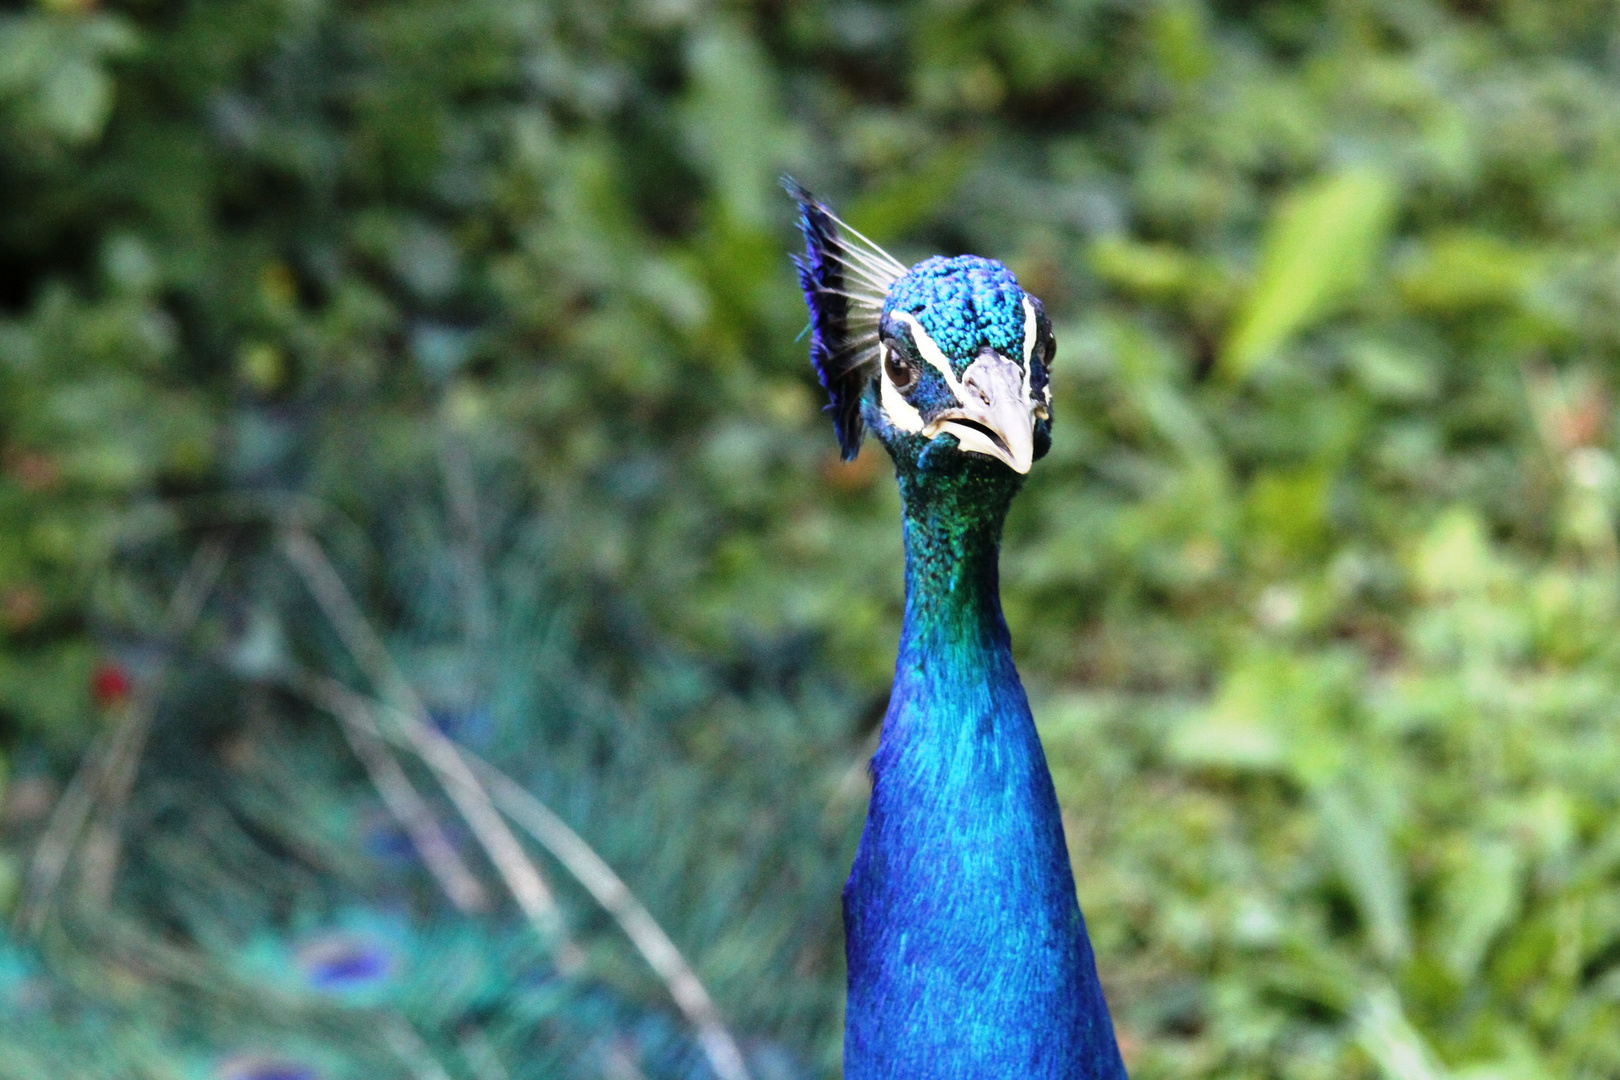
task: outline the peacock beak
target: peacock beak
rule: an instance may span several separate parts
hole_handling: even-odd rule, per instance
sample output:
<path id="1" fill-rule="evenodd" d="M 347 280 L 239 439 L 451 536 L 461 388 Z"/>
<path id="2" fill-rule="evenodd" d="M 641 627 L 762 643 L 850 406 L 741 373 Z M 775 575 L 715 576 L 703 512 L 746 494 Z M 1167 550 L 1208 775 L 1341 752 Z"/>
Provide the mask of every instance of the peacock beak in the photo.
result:
<path id="1" fill-rule="evenodd" d="M 1034 456 L 1034 428 L 1036 408 L 1025 373 L 1017 364 L 986 348 L 962 374 L 962 407 L 951 409 L 934 419 L 927 434 L 932 435 L 948 431 L 957 438 L 960 449 L 997 458 L 1021 475 L 1029 472 Z"/>

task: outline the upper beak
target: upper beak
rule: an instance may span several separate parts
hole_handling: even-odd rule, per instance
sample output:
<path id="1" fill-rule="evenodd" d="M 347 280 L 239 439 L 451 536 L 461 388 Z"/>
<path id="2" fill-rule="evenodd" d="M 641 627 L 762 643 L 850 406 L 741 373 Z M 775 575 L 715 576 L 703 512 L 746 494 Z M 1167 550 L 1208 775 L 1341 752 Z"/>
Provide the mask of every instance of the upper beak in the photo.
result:
<path id="1" fill-rule="evenodd" d="M 962 376 L 963 404 L 935 418 L 926 431 L 930 436 L 947 430 L 957 438 L 960 449 L 995 457 L 1020 474 L 1027 474 L 1033 462 L 1035 409 L 1022 370 L 1014 363 L 989 349 L 979 355 Z"/>

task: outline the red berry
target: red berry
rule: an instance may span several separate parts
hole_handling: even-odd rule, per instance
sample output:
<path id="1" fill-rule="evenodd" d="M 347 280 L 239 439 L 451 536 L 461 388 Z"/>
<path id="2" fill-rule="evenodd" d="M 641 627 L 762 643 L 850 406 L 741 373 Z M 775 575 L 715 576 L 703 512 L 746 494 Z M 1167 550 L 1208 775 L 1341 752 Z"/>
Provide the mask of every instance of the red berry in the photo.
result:
<path id="1" fill-rule="evenodd" d="M 132 680 L 124 668 L 116 663 L 99 663 L 93 672 L 91 680 L 91 692 L 98 706 L 108 708 L 118 705 L 128 698 L 132 689 Z"/>

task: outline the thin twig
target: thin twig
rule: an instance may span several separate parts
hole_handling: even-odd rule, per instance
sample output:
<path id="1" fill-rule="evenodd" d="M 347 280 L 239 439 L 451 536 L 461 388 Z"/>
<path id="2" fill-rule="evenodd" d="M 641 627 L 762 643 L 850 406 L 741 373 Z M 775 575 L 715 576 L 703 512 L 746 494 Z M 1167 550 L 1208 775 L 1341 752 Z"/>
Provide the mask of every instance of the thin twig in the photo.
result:
<path id="1" fill-rule="evenodd" d="M 323 694 L 323 686 L 310 685 L 310 695 L 319 697 L 323 706 L 344 721 L 339 726 L 389 811 L 407 834 L 418 853 L 453 905 L 464 913 L 482 912 L 490 906 L 487 890 L 445 834 L 425 799 L 420 795 L 373 724 L 369 712 L 361 709 L 357 716 L 349 699 Z"/>
<path id="2" fill-rule="evenodd" d="M 27 936 L 39 932 L 69 861 L 76 841 L 93 813 L 100 809 L 84 848 L 84 881 L 89 896 L 104 900 L 110 893 L 118 859 L 117 816 L 129 794 L 168 670 L 169 651 L 195 624 L 224 564 L 227 548 L 221 540 L 208 540 L 197 549 L 171 596 L 160 633 L 162 652 L 157 670 L 137 687 L 114 730 L 96 740 L 54 810 L 33 856 L 24 900 L 19 909 L 16 926 Z"/>
<path id="3" fill-rule="evenodd" d="M 569 974 L 583 966 L 583 953 L 567 937 L 562 913 L 538 868 L 524 855 L 521 844 L 504 822 L 453 743 L 427 721 L 427 713 L 415 691 L 394 662 L 317 543 L 299 526 L 284 530 L 281 547 L 352 655 L 396 712 L 411 722 L 401 725 L 406 742 L 427 765 L 468 824 L 521 909 L 545 939 L 555 944 L 558 968 Z M 321 679 L 321 696 L 354 694 L 351 690 L 332 679 Z"/>
<path id="4" fill-rule="evenodd" d="M 483 542 L 479 522 L 477 490 L 473 461 L 464 436 L 451 428 L 448 422 L 441 420 L 439 462 L 450 510 L 454 537 L 451 548 L 457 568 L 462 604 L 463 631 L 473 655 L 480 665 L 479 677 L 486 675 L 482 668 L 494 625 L 491 599 L 483 567 Z"/>
<path id="5" fill-rule="evenodd" d="M 740 1052 L 708 992 L 677 946 L 621 879 L 593 848 L 540 800 L 500 770 L 469 750 L 451 745 L 451 749 L 489 792 L 494 804 L 545 849 L 576 879 L 617 923 L 669 991 L 674 1002 L 698 1034 L 702 1046 L 717 1076 L 724 1080 L 748 1080 L 749 1075 Z M 309 676 L 287 675 L 287 686 L 318 701 L 345 699 L 343 717 L 389 708 L 330 680 Z M 373 719 L 373 729 L 406 741 L 420 721 L 394 708 L 394 724 L 385 729 Z"/>
<path id="6" fill-rule="evenodd" d="M 724 1080 L 746 1080 L 748 1074 L 738 1047 L 721 1020 L 713 1000 L 676 945 L 610 866 L 571 828 L 524 787 L 471 752 L 461 748 L 460 753 L 491 792 L 496 804 L 521 828 L 548 850 L 616 921 L 657 975 L 665 982 L 677 1006 L 695 1028 L 717 1075 Z"/>
<path id="7" fill-rule="evenodd" d="M 73 846 L 89 815 L 106 766 L 106 748 L 112 737 L 112 731 L 103 731 L 97 735 L 64 791 L 55 804 L 31 860 L 24 895 L 14 924 L 23 935 L 32 936 L 40 930 L 57 886 L 70 858 Z"/>
<path id="8" fill-rule="evenodd" d="M 284 685 L 313 700 L 342 721 L 339 727 L 393 819 L 404 829 L 412 845 L 453 905 L 465 914 L 486 911 L 491 902 L 486 887 L 452 843 L 427 800 L 418 791 L 396 759 L 393 750 L 376 728 L 369 711 L 355 712 L 348 698 L 322 697 L 323 688 L 307 677 L 292 681 L 287 674 L 288 665 L 283 661 L 272 671 L 258 669 L 244 673 L 258 680 Z M 215 659 L 229 669 L 242 670 L 230 654 L 216 654 Z"/>
<path id="9" fill-rule="evenodd" d="M 110 749 L 110 761 L 82 855 L 85 895 L 101 905 L 110 897 L 120 853 L 119 817 L 131 792 L 168 672 L 174 648 L 200 617 L 206 600 L 226 562 L 227 547 L 221 540 L 211 539 L 198 548 L 171 600 L 161 633 L 159 667 L 131 698 L 125 720 L 116 731 Z"/>
<path id="10" fill-rule="evenodd" d="M 402 741 L 428 765 L 475 834 L 525 915 L 556 951 L 558 968 L 569 974 L 583 966 L 583 951 L 567 937 L 560 909 L 537 867 L 524 854 L 520 843 L 500 817 L 491 800 L 450 742 L 437 730 L 406 713 L 394 709 Z M 358 722 L 376 736 L 386 737 L 386 732 L 377 722 L 369 700 L 328 676 L 305 675 L 292 677 L 298 689 L 346 723 Z"/>

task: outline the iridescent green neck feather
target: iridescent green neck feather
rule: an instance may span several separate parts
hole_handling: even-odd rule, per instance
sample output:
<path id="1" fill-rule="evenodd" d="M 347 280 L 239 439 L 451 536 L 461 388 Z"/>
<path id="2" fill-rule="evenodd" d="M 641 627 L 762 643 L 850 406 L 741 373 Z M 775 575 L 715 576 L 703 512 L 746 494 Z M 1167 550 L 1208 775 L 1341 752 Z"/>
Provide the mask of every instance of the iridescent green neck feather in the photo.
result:
<path id="1" fill-rule="evenodd" d="M 1003 524 L 1021 479 L 999 463 L 983 457 L 950 452 L 951 435 L 918 447 L 921 437 L 895 438 L 904 466 L 897 471 L 904 509 L 902 524 L 906 561 L 906 630 L 940 648 L 987 647 L 1004 642 L 1007 632 L 1000 608 L 998 555 Z"/>

